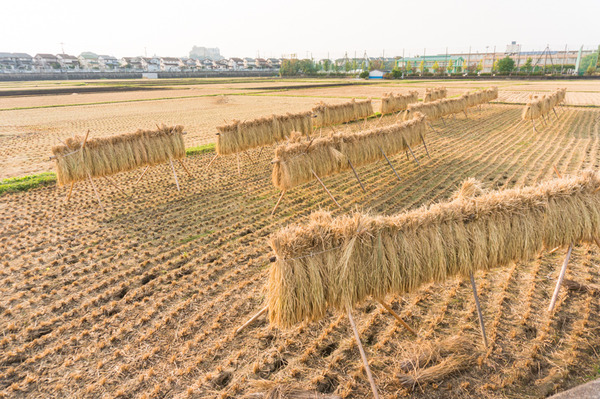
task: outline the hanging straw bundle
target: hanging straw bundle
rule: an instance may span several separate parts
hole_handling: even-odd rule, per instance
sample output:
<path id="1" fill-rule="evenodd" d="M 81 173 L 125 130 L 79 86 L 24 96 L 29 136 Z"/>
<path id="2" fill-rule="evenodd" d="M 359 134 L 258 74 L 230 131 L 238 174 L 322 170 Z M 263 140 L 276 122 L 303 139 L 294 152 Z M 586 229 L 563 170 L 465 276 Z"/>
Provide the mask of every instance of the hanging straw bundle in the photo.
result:
<path id="1" fill-rule="evenodd" d="M 312 113 L 310 111 L 295 114 L 277 115 L 273 115 L 269 117 L 263 117 L 248 121 L 243 122 L 236 120 L 229 124 L 217 127 L 219 132 L 216 147 L 217 154 L 222 155 L 226 155 L 236 153 L 250 149 L 267 145 L 272 144 L 285 139 L 290 135 L 292 131 L 297 131 L 307 135 L 312 133 Z"/>
<path id="2" fill-rule="evenodd" d="M 82 149 L 84 138 L 77 136 L 66 140 L 65 144 L 53 147 L 57 170 L 57 180 L 59 185 L 80 181 L 88 178 L 88 172 L 91 177 L 98 177 L 112 175 L 124 171 L 132 170 L 147 165 L 153 165 L 185 157 L 185 148 L 183 138 L 183 126 L 178 125 L 173 127 L 163 126 L 154 131 L 138 130 L 137 132 L 100 138 L 88 139 Z"/>
<path id="3" fill-rule="evenodd" d="M 388 93 L 384 94 L 382 98 L 381 113 L 386 114 L 393 113 L 401 111 L 406 110 L 409 104 L 418 102 L 418 91 L 411 91 L 407 94 L 400 94 Z"/>
<path id="4" fill-rule="evenodd" d="M 418 112 L 424 114 L 431 122 L 445 116 L 457 113 L 462 112 L 468 108 L 491 101 L 493 99 L 497 98 L 498 94 L 497 86 L 492 88 L 472 93 L 466 93 L 456 98 L 447 99 L 445 98 L 429 102 L 417 103 L 409 105 L 405 116 L 405 120 L 411 118 L 411 113 Z"/>
<path id="5" fill-rule="evenodd" d="M 447 89 L 444 87 L 437 87 L 432 89 L 430 88 L 426 88 L 426 91 L 425 96 L 423 101 L 426 102 L 430 102 L 441 99 L 446 98 L 447 94 Z"/>
<path id="6" fill-rule="evenodd" d="M 544 95 L 540 97 L 531 95 L 529 96 L 529 100 L 522 112 L 522 120 L 535 120 L 547 114 L 557 105 L 564 101 L 566 94 L 566 88 L 562 89 L 558 89 L 550 95 Z"/>
<path id="7" fill-rule="evenodd" d="M 363 119 L 373 114 L 371 99 L 363 100 L 358 100 L 352 99 L 351 101 L 340 104 L 326 104 L 322 102 L 313 108 L 313 113 L 316 117 L 314 123 L 315 127 L 324 127 L 348 122 Z"/>
<path id="8" fill-rule="evenodd" d="M 271 322 L 287 327 L 305 320 L 316 320 L 324 316 L 329 306 L 341 311 L 370 297 L 382 298 L 391 293 L 400 294 L 414 291 L 424 284 L 431 282 L 442 282 L 454 276 L 467 276 L 476 271 L 505 266 L 512 262 L 531 259 L 544 249 L 584 242 L 591 242 L 600 235 L 600 173 L 586 172 L 579 176 L 552 180 L 534 186 L 485 193 L 475 197 L 462 196 L 454 200 L 391 216 L 373 216 L 357 214 L 333 218 L 328 212 L 315 213 L 307 224 L 288 226 L 272 236 L 270 243 L 276 255 L 276 261 L 272 266 L 267 288 L 267 298 Z"/>
<path id="9" fill-rule="evenodd" d="M 425 131 L 424 115 L 417 114 L 413 120 L 392 125 L 356 133 L 335 134 L 329 137 L 317 138 L 310 142 L 304 141 L 281 145 L 276 149 L 272 176 L 273 184 L 281 190 L 288 190 L 296 186 L 315 179 L 313 172 L 322 177 L 338 173 L 350 169 L 349 161 L 355 166 L 371 163 L 384 158 L 381 148 L 389 155 L 408 150 L 408 146 L 412 146 L 422 142 Z"/>

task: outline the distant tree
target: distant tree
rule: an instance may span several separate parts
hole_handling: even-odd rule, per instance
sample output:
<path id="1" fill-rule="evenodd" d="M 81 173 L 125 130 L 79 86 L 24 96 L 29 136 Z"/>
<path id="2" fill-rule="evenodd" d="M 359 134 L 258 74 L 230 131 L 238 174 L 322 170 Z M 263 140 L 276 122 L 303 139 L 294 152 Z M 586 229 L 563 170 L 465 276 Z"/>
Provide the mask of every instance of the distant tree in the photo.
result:
<path id="1" fill-rule="evenodd" d="M 369 72 L 367 71 L 362 71 L 359 75 L 360 78 L 364 79 L 368 79 L 369 77 Z"/>
<path id="2" fill-rule="evenodd" d="M 412 73 L 412 65 L 410 61 L 407 61 L 405 65 L 405 69 L 408 74 Z"/>
<path id="3" fill-rule="evenodd" d="M 348 72 L 350 71 L 352 67 L 351 63 L 347 60 L 344 63 L 344 69 L 347 73 Z"/>
<path id="4" fill-rule="evenodd" d="M 423 74 L 425 70 L 425 65 L 424 60 L 422 60 L 419 65 L 419 69 L 421 74 Z"/>
<path id="5" fill-rule="evenodd" d="M 591 65 L 586 69 L 586 70 L 585 74 L 589 76 L 594 75 L 597 69 L 595 66 Z"/>
<path id="6" fill-rule="evenodd" d="M 435 61 L 432 67 L 432 69 L 437 75 L 437 73 L 440 69 L 439 65 L 437 61 Z"/>
<path id="7" fill-rule="evenodd" d="M 526 61 L 526 62 L 521 69 L 526 72 L 529 73 L 532 71 L 533 67 L 532 68 L 532 63 L 533 61 L 531 57 L 528 57 Z"/>
<path id="8" fill-rule="evenodd" d="M 507 56 L 506 57 L 497 61 L 497 71 L 501 73 L 509 73 L 513 71 L 515 66 L 515 63 L 513 59 Z"/>
<path id="9" fill-rule="evenodd" d="M 280 75 L 283 76 L 295 76 L 299 74 L 300 70 L 300 64 L 299 60 L 295 59 L 284 59 L 282 62 L 280 69 Z"/>
<path id="10" fill-rule="evenodd" d="M 592 53 L 582 58 L 580 65 L 580 70 L 587 71 L 587 70 L 590 66 L 593 67 L 597 64 L 598 53 Z"/>
<path id="11" fill-rule="evenodd" d="M 358 68 L 358 64 L 356 58 L 354 58 L 352 62 L 352 70 L 357 70 Z"/>
<path id="12" fill-rule="evenodd" d="M 394 79 L 398 79 L 402 78 L 402 71 L 400 69 L 396 68 L 393 68 L 391 72 L 391 77 Z"/>
<path id="13" fill-rule="evenodd" d="M 380 60 L 374 60 L 372 61 L 371 61 L 369 69 L 370 71 L 377 70 L 382 70 L 383 68 L 383 62 Z"/>
<path id="14" fill-rule="evenodd" d="M 451 74 L 454 68 L 453 60 L 451 58 L 448 62 L 446 69 L 449 75 L 450 74 Z"/>
<path id="15" fill-rule="evenodd" d="M 480 73 L 483 69 L 483 60 L 482 60 L 477 64 L 476 69 L 477 73 Z"/>
<path id="16" fill-rule="evenodd" d="M 498 70 L 498 66 L 499 60 L 497 60 L 493 63 L 492 68 L 492 73 L 496 72 Z"/>
<path id="17" fill-rule="evenodd" d="M 299 71 L 303 74 L 308 75 L 315 74 L 317 69 L 312 59 L 304 59 L 299 61 Z"/>

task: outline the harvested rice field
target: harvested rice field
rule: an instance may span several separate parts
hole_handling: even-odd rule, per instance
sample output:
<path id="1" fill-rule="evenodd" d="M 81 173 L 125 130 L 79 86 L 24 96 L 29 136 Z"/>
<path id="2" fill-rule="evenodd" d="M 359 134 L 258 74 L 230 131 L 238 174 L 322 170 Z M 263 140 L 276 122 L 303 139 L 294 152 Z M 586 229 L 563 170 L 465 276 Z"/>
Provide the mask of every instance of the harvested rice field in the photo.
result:
<path id="1" fill-rule="evenodd" d="M 301 390 L 323 398 L 372 398 L 371 390 L 347 314 L 329 309 L 324 318 L 283 329 L 269 324 L 264 314 L 237 335 L 235 331 L 266 304 L 266 286 L 274 254 L 267 239 L 292 223 L 305 223 L 312 212 L 329 209 L 335 217 L 357 211 L 385 216 L 448 200 L 466 178 L 478 179 L 486 190 L 521 187 L 600 166 L 600 84 L 595 81 L 513 81 L 381 82 L 364 85 L 305 88 L 331 81 L 272 81 L 181 84 L 177 87 L 207 95 L 180 99 L 180 89 L 117 93 L 109 104 L 89 104 L 112 98 L 106 93 L 77 95 L 79 105 L 65 103 L 65 96 L 0 97 L 0 175 L 1 179 L 53 170 L 52 147 L 74 134 L 98 137 L 156 128 L 156 124 L 184 125 L 186 147 L 215 142 L 216 127 L 234 119 L 247 120 L 276 113 L 309 111 L 319 100 L 338 105 L 353 97 L 379 98 L 388 91 L 405 94 L 416 89 L 422 99 L 426 87 L 447 86 L 449 96 L 498 85 L 499 100 L 434 122 L 425 135 L 429 158 L 423 145 L 412 146 L 418 164 L 406 153 L 388 157 L 401 181 L 383 160 L 356 168 L 365 192 L 350 170 L 321 179 L 341 207 L 337 207 L 316 179 L 288 190 L 273 216 L 269 216 L 281 194 L 271 181 L 275 146 L 215 158 L 212 151 L 184 158 L 191 177 L 176 163 L 179 192 L 169 163 L 151 167 L 138 183 L 142 169 L 111 176 L 119 189 L 102 179 L 75 183 L 71 200 L 65 201 L 69 187 L 47 186 L 0 196 L 0 397 L 259 398 Z M 542 251 L 536 257 L 474 274 L 487 333 L 488 347 L 484 349 L 470 280 L 453 277 L 441 283 L 428 283 L 409 295 L 388 295 L 384 301 L 418 333 L 416 338 L 372 298 L 358 304 L 352 312 L 381 397 L 452 398 L 542 398 L 600 376 L 600 247 L 585 244 L 574 247 L 553 315 L 547 309 L 568 247 Z M 531 123 L 520 118 L 528 93 L 548 93 L 567 86 L 566 102 L 533 132 Z M 316 130 L 316 135 L 364 130 L 392 124 L 401 117 L 390 115 Z M 5 90 L 19 84 L 2 83 Z M 104 207 L 99 208 L 95 189 Z"/>

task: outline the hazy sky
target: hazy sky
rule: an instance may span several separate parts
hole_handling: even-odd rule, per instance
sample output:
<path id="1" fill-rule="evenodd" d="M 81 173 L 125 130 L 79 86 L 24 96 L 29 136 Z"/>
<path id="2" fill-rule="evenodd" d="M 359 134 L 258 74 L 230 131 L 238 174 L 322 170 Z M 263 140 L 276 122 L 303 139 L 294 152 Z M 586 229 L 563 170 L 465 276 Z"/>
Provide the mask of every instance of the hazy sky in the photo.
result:
<path id="1" fill-rule="evenodd" d="M 114 55 L 118 57 L 141 55 L 187 56 L 192 46 L 219 47 L 223 56 L 274 57 L 296 53 L 298 57 L 342 57 L 347 50 L 349 58 L 356 55 L 381 56 L 384 51 L 386 56 L 419 54 L 426 48 L 428 54 L 444 53 L 446 47 L 452 52 L 472 50 L 482 52 L 497 46 L 497 51 L 503 51 L 508 43 L 514 40 L 523 45 L 523 50 L 542 50 L 548 43 L 552 49 L 577 48 L 582 45 L 589 49 L 600 44 L 600 0 L 492 1 L 481 0 L 369 1 L 326 1 L 218 0 L 206 1 L 164 0 L 159 2 L 118 0 L 62 0 L 58 1 L 17 0 L 1 2 L 3 17 L 0 26 L 0 52 L 59 53 L 63 41 L 65 53 L 77 55 L 83 51 Z"/>

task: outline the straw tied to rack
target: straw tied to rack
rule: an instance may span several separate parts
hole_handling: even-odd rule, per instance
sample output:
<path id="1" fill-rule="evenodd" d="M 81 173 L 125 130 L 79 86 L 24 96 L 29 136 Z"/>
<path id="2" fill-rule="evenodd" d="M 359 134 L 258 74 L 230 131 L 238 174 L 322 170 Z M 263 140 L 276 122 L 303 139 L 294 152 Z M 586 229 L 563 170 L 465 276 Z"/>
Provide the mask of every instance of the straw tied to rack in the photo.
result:
<path id="1" fill-rule="evenodd" d="M 545 123 L 545 117 L 550 111 L 554 111 L 555 116 L 558 120 L 558 116 L 554 107 L 560 104 L 564 101 L 566 94 L 566 88 L 558 89 L 548 96 L 544 95 L 541 97 L 529 95 L 529 100 L 522 112 L 522 120 L 531 120 L 533 125 L 533 130 L 537 132 L 534 120 L 541 118 Z"/>
<path id="2" fill-rule="evenodd" d="M 474 289 L 473 272 L 506 266 L 515 261 L 532 259 L 544 249 L 570 245 L 583 242 L 594 243 L 600 234 L 600 173 L 586 172 L 579 176 L 555 179 L 534 186 L 476 194 L 477 186 L 450 201 L 391 216 L 374 216 L 359 214 L 334 218 L 327 212 L 314 213 L 307 224 L 288 226 L 272 236 L 270 242 L 276 255 L 267 286 L 267 305 L 261 312 L 268 311 L 270 322 L 288 328 L 299 322 L 320 320 L 330 308 L 349 313 L 353 307 L 370 297 L 383 301 L 387 294 L 410 293 L 431 282 L 442 282 L 455 276 L 470 277 Z"/>
<path id="3" fill-rule="evenodd" d="M 105 137 L 88 139 L 89 132 L 85 137 L 76 136 L 65 141 L 64 145 L 55 146 L 52 150 L 57 170 L 57 180 L 59 185 L 71 184 L 71 186 L 67 200 L 69 199 L 75 182 L 98 177 L 104 177 L 114 185 L 108 176 L 146 166 L 146 170 L 150 166 L 166 162 L 170 162 L 173 169 L 172 160 L 182 160 L 185 155 L 185 147 L 183 139 L 183 126 L 178 125 L 173 127 L 162 126 L 155 130 L 138 130 L 137 132 Z"/>
<path id="4" fill-rule="evenodd" d="M 426 91 L 425 96 L 423 101 L 426 102 L 430 102 L 441 99 L 446 98 L 447 94 L 447 89 L 444 87 L 438 87 L 434 88 L 427 88 Z"/>
<path id="5" fill-rule="evenodd" d="M 465 93 L 457 98 L 435 100 L 437 101 L 418 103 L 409 105 L 405 118 L 411 118 L 411 113 L 418 112 L 424 114 L 429 121 L 437 120 L 445 116 L 462 112 L 466 113 L 467 108 L 476 106 L 498 98 L 498 89 L 496 87 L 472 93 Z"/>
<path id="6" fill-rule="evenodd" d="M 418 102 L 418 91 L 411 91 L 407 94 L 401 94 L 387 93 L 383 95 L 382 100 L 381 110 L 381 114 L 387 114 L 402 111 L 407 109 L 409 104 Z"/>
<path id="7" fill-rule="evenodd" d="M 275 115 L 242 122 L 237 120 L 229 124 L 217 127 L 218 132 L 217 135 L 216 151 L 217 155 L 227 155 L 237 153 L 251 149 L 272 144 L 285 139 L 294 131 L 307 135 L 311 134 L 313 126 L 312 119 L 312 113 L 310 111 L 295 114 Z"/>
<path id="8" fill-rule="evenodd" d="M 294 142 L 281 145 L 276 149 L 272 176 L 273 184 L 282 191 L 282 195 L 288 190 L 301 184 L 317 179 L 323 184 L 319 178 L 342 172 L 349 169 L 353 170 L 362 187 L 361 183 L 355 168 L 356 167 L 384 159 L 389 160 L 386 155 L 392 155 L 405 151 L 413 152 L 411 146 L 424 143 L 425 123 L 425 117 L 417 113 L 412 120 L 388 126 L 355 133 L 342 133 L 334 134 L 328 137 L 316 138 L 311 141 Z"/>
<path id="9" fill-rule="evenodd" d="M 351 101 L 340 104 L 329 104 L 321 103 L 314 107 L 312 111 L 315 119 L 313 123 L 315 127 L 324 127 L 348 122 L 363 119 L 373 115 L 373 109 L 371 99 L 363 100 L 358 100 L 352 99 Z"/>

